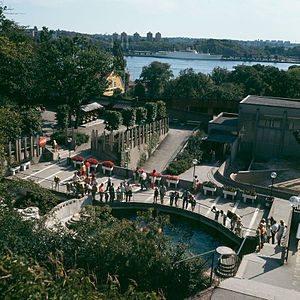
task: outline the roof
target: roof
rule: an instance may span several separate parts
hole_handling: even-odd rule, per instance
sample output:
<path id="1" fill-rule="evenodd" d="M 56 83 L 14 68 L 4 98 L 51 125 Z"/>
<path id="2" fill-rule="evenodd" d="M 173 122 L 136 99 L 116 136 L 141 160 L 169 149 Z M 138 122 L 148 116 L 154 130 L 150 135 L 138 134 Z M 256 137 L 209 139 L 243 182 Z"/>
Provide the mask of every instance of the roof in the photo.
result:
<path id="1" fill-rule="evenodd" d="M 275 97 L 256 96 L 252 95 L 248 95 L 247 97 L 240 102 L 240 104 L 254 105 L 258 105 L 271 106 L 289 108 L 300 109 L 300 99 L 283 98 Z"/>
<path id="2" fill-rule="evenodd" d="M 209 123 L 213 124 L 217 124 L 226 126 L 237 127 L 238 123 L 238 115 L 233 113 L 228 113 L 222 112 L 214 119 L 209 122 Z"/>
<path id="3" fill-rule="evenodd" d="M 209 141 L 213 142 L 228 143 L 233 143 L 238 137 L 233 135 L 218 133 L 213 133 L 208 136 L 206 140 Z"/>
<path id="4" fill-rule="evenodd" d="M 92 110 L 102 109 L 103 107 L 102 105 L 96 102 L 91 103 L 86 105 L 81 105 L 80 108 L 82 111 L 87 112 L 94 111 Z"/>

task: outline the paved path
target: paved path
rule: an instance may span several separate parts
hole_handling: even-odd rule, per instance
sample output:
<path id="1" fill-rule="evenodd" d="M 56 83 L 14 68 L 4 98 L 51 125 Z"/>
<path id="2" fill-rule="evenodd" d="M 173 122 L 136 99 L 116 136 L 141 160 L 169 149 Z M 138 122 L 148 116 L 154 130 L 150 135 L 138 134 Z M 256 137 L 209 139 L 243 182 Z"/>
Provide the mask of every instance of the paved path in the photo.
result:
<path id="1" fill-rule="evenodd" d="M 199 193 L 195 196 L 197 203 L 195 213 L 200 213 L 207 217 L 214 219 L 215 215 L 211 210 L 214 205 L 219 209 L 225 211 L 230 210 L 238 214 L 242 219 L 242 223 L 244 227 L 244 234 L 254 235 L 254 230 L 258 225 L 262 217 L 266 217 L 269 212 L 256 204 L 244 203 L 239 200 L 235 201 L 226 199 L 220 197 L 206 196 Z M 31 168 L 16 174 L 19 177 L 25 179 L 30 179 L 40 184 L 41 186 L 52 189 L 54 186 L 54 176 L 58 176 L 61 180 L 60 191 L 65 192 L 66 188 L 65 184 L 72 179 L 75 169 L 71 166 L 66 166 L 66 159 L 62 159 L 61 163 L 53 162 L 42 163 L 31 166 Z M 133 197 L 132 201 L 148 203 L 153 203 L 153 190 L 151 189 L 141 192 L 139 187 L 134 187 Z M 107 177 L 97 172 L 97 183 L 106 182 Z M 117 178 L 113 176 L 112 179 L 116 187 L 125 179 L 122 178 Z M 169 205 L 169 197 L 165 197 L 164 205 Z M 182 205 L 182 201 L 180 198 L 178 205 L 180 208 Z M 226 222 L 226 228 L 230 226 L 229 222 Z M 168 192 L 176 189 L 172 188 L 168 190 Z M 191 210 L 190 204 L 187 210 Z M 218 222 L 222 222 L 221 216 Z M 99 195 L 97 195 L 96 200 L 99 199 Z M 89 155 L 84 158 L 89 158 Z"/>
<path id="2" fill-rule="evenodd" d="M 192 133 L 192 130 L 187 128 L 183 128 L 170 128 L 169 132 L 167 136 L 164 140 L 159 146 L 150 158 L 142 167 L 145 171 L 151 171 L 155 169 L 160 172 L 164 171 L 172 160 L 174 159 L 181 148 L 187 139 Z"/>

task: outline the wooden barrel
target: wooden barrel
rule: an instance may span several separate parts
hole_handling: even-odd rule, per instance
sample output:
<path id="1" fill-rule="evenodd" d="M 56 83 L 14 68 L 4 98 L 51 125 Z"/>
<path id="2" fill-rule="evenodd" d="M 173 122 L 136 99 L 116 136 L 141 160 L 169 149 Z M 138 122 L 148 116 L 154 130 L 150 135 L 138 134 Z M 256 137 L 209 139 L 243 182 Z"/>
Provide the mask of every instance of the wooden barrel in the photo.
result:
<path id="1" fill-rule="evenodd" d="M 236 254 L 232 254 L 230 255 L 224 255 L 219 258 L 218 263 L 216 268 L 216 272 L 218 276 L 228 278 L 226 277 L 231 277 L 235 275 L 236 271 L 237 271 L 238 259 Z"/>

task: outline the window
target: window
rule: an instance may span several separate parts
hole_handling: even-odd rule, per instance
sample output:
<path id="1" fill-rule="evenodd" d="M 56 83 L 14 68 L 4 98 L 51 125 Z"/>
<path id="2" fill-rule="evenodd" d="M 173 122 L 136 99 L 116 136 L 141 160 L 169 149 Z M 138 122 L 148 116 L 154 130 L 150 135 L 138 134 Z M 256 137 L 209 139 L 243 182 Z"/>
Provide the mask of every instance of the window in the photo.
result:
<path id="1" fill-rule="evenodd" d="M 118 86 L 117 85 L 116 81 L 114 81 L 114 87 Z"/>

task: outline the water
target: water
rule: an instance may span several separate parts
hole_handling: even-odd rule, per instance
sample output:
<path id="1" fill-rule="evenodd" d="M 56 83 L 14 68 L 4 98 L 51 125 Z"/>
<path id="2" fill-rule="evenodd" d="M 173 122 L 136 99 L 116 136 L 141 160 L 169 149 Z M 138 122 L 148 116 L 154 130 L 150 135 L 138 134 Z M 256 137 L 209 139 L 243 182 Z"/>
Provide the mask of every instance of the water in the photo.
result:
<path id="1" fill-rule="evenodd" d="M 172 224 L 175 228 L 175 230 L 168 228 L 164 228 L 164 232 L 171 238 L 172 243 L 177 244 L 180 242 L 182 235 L 188 236 L 190 244 L 189 251 L 194 255 L 200 254 L 208 251 L 213 250 L 220 246 L 227 246 L 235 249 L 234 245 L 228 240 L 224 238 L 216 231 L 209 228 L 205 225 L 199 222 L 182 217 L 173 215 L 174 216 L 170 215 L 170 220 Z M 120 211 L 114 210 L 113 213 L 114 216 L 121 219 L 124 218 L 134 220 L 136 216 L 136 211 L 132 210 Z"/>
<path id="2" fill-rule="evenodd" d="M 133 81 L 139 78 L 142 71 L 143 66 L 147 66 L 154 61 L 158 61 L 162 63 L 167 63 L 171 65 L 171 70 L 173 71 L 174 77 L 178 76 L 180 71 L 189 68 L 193 68 L 196 73 L 200 72 L 206 74 L 210 74 L 215 67 L 220 67 L 225 68 L 231 71 L 235 68 L 232 67 L 239 65 L 245 65 L 249 66 L 257 64 L 260 64 L 268 66 L 273 66 L 278 68 L 282 70 L 286 70 L 294 64 L 286 63 L 258 62 L 231 61 L 215 60 L 190 60 L 172 59 L 149 57 L 140 57 L 126 56 L 127 66 L 130 73 L 130 80 Z"/>

